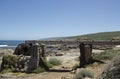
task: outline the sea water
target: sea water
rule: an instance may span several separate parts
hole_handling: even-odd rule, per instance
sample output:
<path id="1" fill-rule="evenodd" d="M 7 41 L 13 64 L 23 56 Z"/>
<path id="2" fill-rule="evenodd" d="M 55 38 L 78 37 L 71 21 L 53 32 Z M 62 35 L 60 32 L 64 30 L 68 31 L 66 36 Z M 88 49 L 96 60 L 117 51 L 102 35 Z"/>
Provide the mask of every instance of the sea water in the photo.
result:
<path id="1" fill-rule="evenodd" d="M 0 40 L 0 48 L 15 48 L 18 44 L 23 43 L 24 43 L 24 40 Z"/>

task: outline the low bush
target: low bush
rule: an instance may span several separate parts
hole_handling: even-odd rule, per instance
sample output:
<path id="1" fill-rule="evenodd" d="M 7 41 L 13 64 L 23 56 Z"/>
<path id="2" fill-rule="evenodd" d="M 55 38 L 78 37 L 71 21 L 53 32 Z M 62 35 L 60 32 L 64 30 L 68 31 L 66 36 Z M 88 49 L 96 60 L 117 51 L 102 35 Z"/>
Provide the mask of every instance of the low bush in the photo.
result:
<path id="1" fill-rule="evenodd" d="M 17 56 L 13 55 L 4 55 L 2 61 L 1 66 L 1 70 L 11 68 L 11 69 L 15 67 L 15 63 L 17 62 Z"/>
<path id="2" fill-rule="evenodd" d="M 83 79 L 85 77 L 94 78 L 94 73 L 91 71 L 87 70 L 83 70 L 81 71 L 74 76 L 73 79 Z"/>
<path id="3" fill-rule="evenodd" d="M 45 69 L 46 70 L 50 70 L 48 69 L 52 66 L 50 66 L 48 61 L 46 59 L 42 58 L 40 58 L 39 66 Z"/>
<path id="4" fill-rule="evenodd" d="M 79 66 L 80 65 L 76 64 L 71 68 L 74 70 L 78 68 Z"/>
<path id="5" fill-rule="evenodd" d="M 7 68 L 3 70 L 0 70 L 1 75 L 2 74 L 10 72 L 11 72 L 13 71 L 9 68 Z"/>
<path id="6" fill-rule="evenodd" d="M 48 62 L 50 64 L 53 66 L 56 66 L 61 65 L 61 61 L 56 58 L 50 58 Z"/>
<path id="7" fill-rule="evenodd" d="M 81 74 L 77 74 L 72 78 L 75 79 L 83 79 L 83 76 Z"/>
<path id="8" fill-rule="evenodd" d="M 32 73 L 36 73 L 37 74 L 45 71 L 45 69 L 41 67 L 38 67 L 38 68 L 32 71 Z"/>
<path id="9" fill-rule="evenodd" d="M 106 51 L 99 54 L 95 53 L 97 54 L 93 54 L 93 58 L 99 60 L 109 60 L 113 59 L 113 57 L 120 55 L 120 51 L 110 50 L 106 50 Z"/>
<path id="10" fill-rule="evenodd" d="M 48 62 L 47 61 L 47 66 L 50 68 L 54 67 L 53 66 L 53 64 L 51 64 Z"/>

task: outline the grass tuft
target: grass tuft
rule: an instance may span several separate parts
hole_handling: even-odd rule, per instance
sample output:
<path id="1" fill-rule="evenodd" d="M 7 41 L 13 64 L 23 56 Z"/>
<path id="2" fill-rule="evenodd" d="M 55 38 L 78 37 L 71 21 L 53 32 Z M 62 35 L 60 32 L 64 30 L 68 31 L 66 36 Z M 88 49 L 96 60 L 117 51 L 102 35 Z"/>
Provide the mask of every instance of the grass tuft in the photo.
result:
<path id="1" fill-rule="evenodd" d="M 32 71 L 32 73 L 36 73 L 37 74 L 45 71 L 45 69 L 41 67 L 38 67 L 38 68 Z"/>
<path id="2" fill-rule="evenodd" d="M 91 71 L 87 70 L 83 70 L 81 71 L 74 76 L 73 79 L 81 79 L 86 78 L 84 77 L 94 78 L 94 73 Z"/>
<path id="3" fill-rule="evenodd" d="M 120 51 L 112 50 L 106 50 L 106 51 L 99 54 L 97 54 L 97 53 L 93 55 L 93 58 L 99 60 L 110 60 L 114 58 L 112 57 L 119 56 L 120 55 Z"/>
<path id="4" fill-rule="evenodd" d="M 61 60 L 59 60 L 56 58 L 50 58 L 48 62 L 49 62 L 49 64 L 53 65 L 51 66 L 56 66 L 61 65 L 62 61 L 61 63 Z"/>

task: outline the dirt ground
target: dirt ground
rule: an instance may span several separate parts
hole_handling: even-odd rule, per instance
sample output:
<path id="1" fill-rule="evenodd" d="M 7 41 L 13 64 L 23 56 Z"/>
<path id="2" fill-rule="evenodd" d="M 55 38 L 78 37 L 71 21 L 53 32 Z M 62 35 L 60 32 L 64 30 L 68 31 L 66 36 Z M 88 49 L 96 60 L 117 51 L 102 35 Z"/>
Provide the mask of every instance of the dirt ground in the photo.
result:
<path id="1" fill-rule="evenodd" d="M 10 73 L 7 74 L 9 75 L 6 74 L 7 77 L 4 77 L 4 75 L 2 79 L 66 79 L 64 78 L 69 79 L 73 79 L 71 78 L 75 75 L 74 73 L 70 71 L 71 72 L 66 72 L 68 71 L 72 69 L 72 68 L 75 64 L 79 64 L 79 61 L 78 61 L 80 54 L 79 49 L 71 49 L 73 50 L 65 51 L 59 51 L 65 54 L 62 56 L 51 56 L 47 57 L 47 61 L 48 60 L 51 58 L 56 58 L 62 61 L 62 64 L 59 66 L 57 66 L 51 69 L 55 69 L 57 71 L 52 71 L 36 74 L 27 74 L 23 73 L 13 74 L 16 76 L 10 77 L 9 76 Z M 95 78 L 102 72 L 106 64 L 102 64 L 98 65 L 99 64 L 95 63 L 91 65 L 85 68 L 85 69 L 93 71 L 94 73 Z M 98 52 L 99 53 L 104 51 L 98 50 L 93 50 L 94 53 L 96 53 Z M 78 70 L 80 70 L 79 68 Z M 62 71 L 63 70 L 65 71 Z"/>

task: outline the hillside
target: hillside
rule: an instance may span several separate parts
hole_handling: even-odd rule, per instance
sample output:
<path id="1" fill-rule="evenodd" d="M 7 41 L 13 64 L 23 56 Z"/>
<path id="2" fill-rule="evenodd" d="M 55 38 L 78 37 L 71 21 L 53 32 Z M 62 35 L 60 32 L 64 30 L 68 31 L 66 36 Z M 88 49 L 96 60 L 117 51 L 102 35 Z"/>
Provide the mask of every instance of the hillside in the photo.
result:
<path id="1" fill-rule="evenodd" d="M 67 37 L 64 39 L 75 39 L 73 40 L 81 39 L 85 39 L 98 40 L 107 40 L 116 39 L 120 39 L 120 31 L 117 31 L 113 32 L 103 32 L 99 33 L 89 34 L 78 36 Z"/>
<path id="2" fill-rule="evenodd" d="M 103 32 L 90 34 L 82 35 L 75 36 L 63 37 L 56 37 L 44 39 L 45 40 L 88 40 L 86 39 L 95 40 L 105 40 L 118 39 L 120 40 L 120 31 L 116 31 L 112 32 Z"/>

